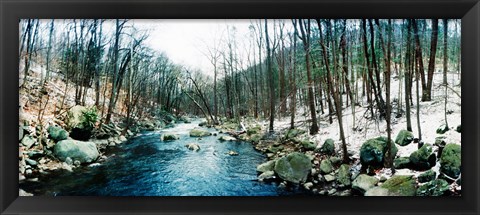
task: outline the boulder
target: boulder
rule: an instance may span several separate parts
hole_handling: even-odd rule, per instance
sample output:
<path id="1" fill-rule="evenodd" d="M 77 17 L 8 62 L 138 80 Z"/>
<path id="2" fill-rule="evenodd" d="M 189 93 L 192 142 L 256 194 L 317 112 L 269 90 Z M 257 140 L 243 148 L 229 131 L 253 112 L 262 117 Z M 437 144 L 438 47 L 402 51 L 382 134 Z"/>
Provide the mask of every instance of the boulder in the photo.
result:
<path id="1" fill-rule="evenodd" d="M 447 144 L 444 149 L 440 159 L 440 166 L 441 164 L 440 171 L 443 173 L 452 178 L 456 178 L 460 175 L 461 171 L 461 146 L 457 144 Z"/>
<path id="2" fill-rule="evenodd" d="M 49 137 L 56 142 L 67 139 L 69 135 L 67 131 L 58 126 L 49 126 L 47 130 L 49 134 Z"/>
<path id="3" fill-rule="evenodd" d="M 316 147 L 316 145 L 312 142 L 308 140 L 305 140 L 301 141 L 301 144 L 304 149 L 308 151 L 314 150 Z"/>
<path id="4" fill-rule="evenodd" d="M 86 141 L 91 137 L 94 125 L 97 119 L 96 112 L 94 109 L 90 109 L 86 107 L 77 105 L 73 107 L 67 112 L 67 116 L 65 122 L 67 126 L 66 128 L 70 131 L 70 135 L 73 139 Z"/>
<path id="5" fill-rule="evenodd" d="M 330 174 L 328 174 L 324 176 L 326 182 L 331 182 L 337 179 L 334 175 Z"/>
<path id="6" fill-rule="evenodd" d="M 91 142 L 86 142 L 69 139 L 63 140 L 57 143 L 54 147 L 54 153 L 59 160 L 65 161 L 69 157 L 74 160 L 78 160 L 82 163 L 89 163 L 94 161 L 98 158 L 99 154 L 95 143 Z"/>
<path id="7" fill-rule="evenodd" d="M 397 135 L 396 140 L 395 138 L 395 143 L 401 146 L 405 146 L 411 143 L 412 142 L 414 137 L 412 132 L 405 130 L 401 130 Z"/>
<path id="8" fill-rule="evenodd" d="M 394 175 L 389 179 L 382 184 L 381 188 L 387 189 L 389 193 L 389 195 L 394 196 L 415 196 L 416 192 L 416 184 L 415 180 L 412 175 Z"/>
<path id="9" fill-rule="evenodd" d="M 211 133 L 205 130 L 201 129 L 192 129 L 190 132 L 190 136 L 193 137 L 199 137 L 210 136 L 211 134 Z"/>
<path id="10" fill-rule="evenodd" d="M 387 152 L 388 146 L 386 137 L 378 137 L 376 138 L 370 139 L 368 140 L 361 146 L 360 151 L 360 160 L 363 166 L 383 166 L 384 157 L 388 156 Z M 396 157 L 395 156 L 398 150 L 393 142 L 390 142 L 391 147 L 392 151 L 392 157 Z"/>
<path id="11" fill-rule="evenodd" d="M 388 190 L 384 188 L 380 187 L 374 187 L 370 189 L 365 192 L 364 196 L 390 196 L 390 194 Z"/>
<path id="12" fill-rule="evenodd" d="M 320 165 L 320 169 L 321 173 L 326 174 L 331 173 L 334 169 L 330 160 L 329 159 L 325 159 L 321 161 Z"/>
<path id="13" fill-rule="evenodd" d="M 25 135 L 21 142 L 24 147 L 25 145 L 26 149 L 27 149 L 31 148 L 36 142 L 36 140 L 29 135 Z"/>
<path id="14" fill-rule="evenodd" d="M 440 196 L 444 195 L 447 190 L 449 189 L 449 185 L 448 182 L 442 179 L 437 179 L 420 186 L 417 190 L 416 193 L 417 196 Z"/>
<path id="15" fill-rule="evenodd" d="M 292 140 L 298 136 L 299 135 L 305 133 L 305 131 L 304 130 L 296 129 L 291 129 L 289 130 L 288 130 L 285 138 L 288 140 Z"/>
<path id="16" fill-rule="evenodd" d="M 361 192 L 361 193 L 365 193 L 365 192 L 373 187 L 378 183 L 378 179 L 372 176 L 369 176 L 365 174 L 359 174 L 352 183 L 352 188 Z"/>
<path id="17" fill-rule="evenodd" d="M 271 160 L 269 161 L 268 161 L 257 166 L 256 170 L 258 171 L 256 172 L 261 172 L 263 173 L 269 171 L 273 171 L 274 169 L 275 164 L 275 160 Z"/>
<path id="18" fill-rule="evenodd" d="M 438 134 L 442 134 L 446 133 L 449 129 L 447 125 L 446 124 L 442 124 L 438 129 L 437 127 L 436 133 Z"/>
<path id="19" fill-rule="evenodd" d="M 334 140 L 329 138 L 330 139 L 325 140 L 325 141 L 321 147 L 317 151 L 323 154 L 330 155 L 336 154 L 335 153 L 335 147 Z"/>
<path id="20" fill-rule="evenodd" d="M 398 157 L 400 158 L 395 158 L 393 164 L 395 169 L 401 169 L 408 168 L 410 164 L 410 160 L 409 157 Z"/>
<path id="21" fill-rule="evenodd" d="M 179 136 L 175 134 L 169 133 L 165 133 L 161 135 L 161 140 L 164 141 L 171 141 L 178 140 L 179 138 Z"/>
<path id="22" fill-rule="evenodd" d="M 436 155 L 431 151 L 433 151 L 431 146 L 427 144 L 425 144 L 419 149 L 415 151 L 411 154 L 409 158 L 411 166 L 412 169 L 419 170 L 425 170 L 429 169 L 435 165 L 436 159 Z"/>
<path id="23" fill-rule="evenodd" d="M 338 182 L 346 186 L 350 186 L 351 184 L 351 177 L 350 166 L 346 164 L 342 164 L 339 169 L 337 174 Z"/>
<path id="24" fill-rule="evenodd" d="M 220 136 L 218 139 L 221 141 L 236 141 L 237 139 L 233 137 L 229 136 Z"/>
<path id="25" fill-rule="evenodd" d="M 199 145 L 194 143 L 191 143 L 184 146 L 186 147 L 190 150 L 194 151 L 198 151 L 200 150 L 200 146 Z"/>
<path id="26" fill-rule="evenodd" d="M 273 179 L 275 179 L 275 172 L 273 171 L 267 171 L 265 172 L 264 172 L 258 176 L 258 180 L 261 181 Z"/>
<path id="27" fill-rule="evenodd" d="M 418 181 L 421 183 L 423 183 L 431 181 L 435 179 L 436 177 L 436 172 L 430 169 L 430 170 L 427 171 L 423 173 L 418 176 Z"/>
<path id="28" fill-rule="evenodd" d="M 278 176 L 282 179 L 289 182 L 296 183 L 305 182 L 312 167 L 310 160 L 304 153 L 294 152 L 286 156 L 281 158 L 276 161 L 274 169 Z"/>

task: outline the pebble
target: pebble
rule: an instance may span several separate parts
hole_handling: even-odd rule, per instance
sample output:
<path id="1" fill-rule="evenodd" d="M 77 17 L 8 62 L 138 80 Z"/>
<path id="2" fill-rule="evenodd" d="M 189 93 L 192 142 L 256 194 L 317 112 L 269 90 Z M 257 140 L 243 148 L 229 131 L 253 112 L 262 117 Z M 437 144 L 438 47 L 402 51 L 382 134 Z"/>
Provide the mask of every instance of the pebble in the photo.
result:
<path id="1" fill-rule="evenodd" d="M 334 188 L 332 188 L 332 189 L 328 191 L 328 195 L 332 195 L 336 193 L 338 191 Z"/>
<path id="2" fill-rule="evenodd" d="M 30 175 L 34 172 L 30 169 L 27 169 L 25 172 L 26 175 Z"/>
<path id="3" fill-rule="evenodd" d="M 319 161 L 318 160 L 314 160 L 314 162 L 313 162 L 315 165 L 319 165 Z"/>
<path id="4" fill-rule="evenodd" d="M 34 160 L 30 159 L 26 158 L 28 159 L 25 159 L 26 163 L 27 163 L 32 166 L 36 166 L 39 164 Z"/>
<path id="5" fill-rule="evenodd" d="M 333 181 L 337 178 L 334 176 L 329 174 L 324 176 L 326 181 L 329 182 Z"/>
<path id="6" fill-rule="evenodd" d="M 304 184 L 304 188 L 308 190 L 309 190 L 313 187 L 313 183 L 312 182 L 308 182 Z"/>

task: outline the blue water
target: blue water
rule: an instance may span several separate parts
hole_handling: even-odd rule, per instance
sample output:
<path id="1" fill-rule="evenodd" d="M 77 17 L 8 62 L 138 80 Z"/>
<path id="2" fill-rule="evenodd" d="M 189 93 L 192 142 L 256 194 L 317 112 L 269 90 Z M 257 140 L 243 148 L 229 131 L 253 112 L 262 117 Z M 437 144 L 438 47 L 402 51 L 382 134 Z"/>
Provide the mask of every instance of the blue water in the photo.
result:
<path id="1" fill-rule="evenodd" d="M 56 172 L 44 177 L 40 177 L 40 182 L 30 182 L 21 184 L 20 188 L 38 195 L 73 196 L 260 196 L 303 195 L 303 191 L 296 188 L 280 188 L 277 183 L 257 182 L 256 166 L 266 161 L 265 156 L 255 150 L 250 143 L 240 141 L 226 142 L 218 141 L 218 136 L 208 136 L 200 139 L 189 137 L 189 131 L 198 125 L 198 121 L 188 124 L 178 123 L 175 127 L 157 132 L 144 133 L 115 148 L 108 152 L 109 159 L 97 166 L 76 168 L 72 173 L 64 171 Z M 160 141 L 160 135 L 165 132 L 174 133 L 180 136 L 179 140 L 168 142 Z M 202 148 L 196 152 L 189 150 L 184 146 L 189 143 L 197 143 Z M 227 154 L 231 150 L 238 152 L 239 156 L 231 156 Z M 210 132 L 216 132 L 212 128 Z"/>

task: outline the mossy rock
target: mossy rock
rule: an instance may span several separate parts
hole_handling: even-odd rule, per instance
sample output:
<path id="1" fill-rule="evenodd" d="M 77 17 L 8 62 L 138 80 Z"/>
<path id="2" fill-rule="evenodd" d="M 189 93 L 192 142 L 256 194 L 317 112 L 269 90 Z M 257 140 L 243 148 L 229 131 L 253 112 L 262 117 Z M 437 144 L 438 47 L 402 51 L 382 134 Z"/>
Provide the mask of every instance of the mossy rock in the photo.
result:
<path id="1" fill-rule="evenodd" d="M 445 124 L 441 125 L 438 129 L 437 127 L 436 133 L 438 134 L 442 134 L 446 133 L 449 129 L 447 125 Z"/>
<path id="2" fill-rule="evenodd" d="M 248 135 L 252 135 L 260 133 L 261 129 L 261 127 L 259 126 L 254 126 L 256 127 L 252 127 L 247 129 L 247 133 Z"/>
<path id="3" fill-rule="evenodd" d="M 449 189 L 449 185 L 448 182 L 442 179 L 438 179 L 429 182 L 419 187 L 416 192 L 417 196 L 443 196 L 448 189 Z"/>
<path id="4" fill-rule="evenodd" d="M 171 141 L 178 140 L 179 138 L 179 136 L 175 134 L 167 133 L 161 135 L 161 140 L 164 141 Z"/>
<path id="5" fill-rule="evenodd" d="M 255 143 L 259 143 L 259 141 L 264 137 L 260 134 L 253 134 L 253 135 L 249 137 L 249 139 L 250 141 Z"/>
<path id="6" fill-rule="evenodd" d="M 259 172 L 263 173 L 268 171 L 272 171 L 274 170 L 275 162 L 277 161 L 273 160 L 269 160 L 271 161 L 268 161 L 257 166 L 256 171 Z"/>
<path id="7" fill-rule="evenodd" d="M 410 164 L 410 160 L 409 157 L 401 157 L 399 158 L 395 158 L 393 164 L 395 169 L 403 169 L 408 168 Z"/>
<path id="8" fill-rule="evenodd" d="M 367 140 L 361 147 L 360 150 L 360 160 L 363 166 L 372 166 L 379 167 L 383 166 L 383 162 L 385 157 L 389 156 L 387 152 L 387 146 L 388 146 L 387 142 L 387 138 L 382 136 L 383 137 L 379 137 Z M 397 154 L 398 150 L 394 143 L 390 142 L 391 147 L 392 151 L 392 156 L 393 158 Z"/>
<path id="9" fill-rule="evenodd" d="M 296 129 L 291 129 L 287 131 L 286 138 L 288 140 L 294 140 L 295 136 L 296 138 L 297 136 L 302 134 L 306 132 L 304 130 Z"/>
<path id="10" fill-rule="evenodd" d="M 330 138 L 326 140 L 325 141 L 321 147 L 317 150 L 317 152 L 328 155 L 334 155 L 335 153 L 335 144 L 333 139 Z"/>
<path id="11" fill-rule="evenodd" d="M 363 194 L 364 193 L 368 190 L 372 188 L 377 184 L 379 180 L 376 178 L 372 176 L 369 176 L 365 174 L 359 174 L 352 183 L 352 188 L 359 191 Z"/>
<path id="12" fill-rule="evenodd" d="M 401 130 L 397 135 L 396 140 L 395 138 L 395 143 L 401 146 L 405 146 L 411 143 L 412 142 L 414 137 L 412 132 L 405 130 Z"/>
<path id="13" fill-rule="evenodd" d="M 418 176 L 418 181 L 421 183 L 423 183 L 431 181 L 435 179 L 436 177 L 436 172 L 430 169 L 430 170 L 427 171 L 423 173 Z"/>
<path id="14" fill-rule="evenodd" d="M 342 164 L 339 169 L 338 172 L 337 176 L 338 182 L 346 186 L 350 186 L 351 184 L 351 177 L 350 166 L 346 164 Z"/>
<path id="15" fill-rule="evenodd" d="M 431 146 L 427 144 L 425 144 L 419 149 L 415 151 L 411 154 L 409 158 L 411 166 L 412 169 L 419 170 L 425 170 L 429 169 L 435 165 L 436 159 L 436 155 L 431 151 L 433 151 Z"/>
<path id="16" fill-rule="evenodd" d="M 58 126 L 49 126 L 47 130 L 49 134 L 49 137 L 56 142 L 67 139 L 69 135 L 69 133 L 65 130 Z"/>
<path id="17" fill-rule="evenodd" d="M 274 169 L 278 176 L 282 179 L 289 182 L 296 183 L 305 182 L 311 170 L 312 166 L 310 159 L 306 155 L 298 152 L 294 152 L 286 156 L 281 158 L 276 161 Z"/>
<path id="18" fill-rule="evenodd" d="M 416 184 L 415 180 L 412 175 L 407 176 L 403 175 L 398 175 L 392 177 L 386 181 L 380 187 L 388 190 L 390 195 L 395 196 L 415 196 L 416 192 Z"/>
<path id="19" fill-rule="evenodd" d="M 311 141 L 307 140 L 303 140 L 302 142 L 301 140 L 301 144 L 304 149 L 308 151 L 314 150 L 316 147 L 315 143 Z"/>
<path id="20" fill-rule="evenodd" d="M 210 136 L 211 134 L 210 132 L 205 130 L 199 129 L 192 129 L 190 132 L 190 137 L 201 137 Z"/>
<path id="21" fill-rule="evenodd" d="M 279 146 L 269 146 L 271 147 L 267 148 L 267 152 L 272 153 L 276 153 L 283 150 L 284 148 L 285 147 L 281 145 Z"/>
<path id="22" fill-rule="evenodd" d="M 322 174 L 327 174 L 333 172 L 334 169 L 332 164 L 330 160 L 329 159 L 325 159 L 321 161 L 320 166 L 320 170 Z"/>
<path id="23" fill-rule="evenodd" d="M 461 146 L 457 144 L 447 144 L 444 149 L 441 156 L 440 161 L 440 171 L 449 176 L 453 178 L 457 178 L 460 175 L 461 171 Z"/>

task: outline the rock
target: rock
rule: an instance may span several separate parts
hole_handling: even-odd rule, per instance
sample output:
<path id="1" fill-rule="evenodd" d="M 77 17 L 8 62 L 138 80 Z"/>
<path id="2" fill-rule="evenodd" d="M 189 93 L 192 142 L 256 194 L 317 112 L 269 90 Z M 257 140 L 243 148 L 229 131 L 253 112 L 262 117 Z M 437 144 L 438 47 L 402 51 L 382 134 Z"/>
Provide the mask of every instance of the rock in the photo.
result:
<path id="1" fill-rule="evenodd" d="M 200 146 L 199 145 L 194 143 L 191 143 L 184 146 L 186 147 L 190 150 L 194 151 L 198 151 L 200 150 Z"/>
<path id="2" fill-rule="evenodd" d="M 378 179 L 374 177 L 366 175 L 367 174 L 359 174 L 352 183 L 352 188 L 361 192 L 361 193 L 365 193 L 365 192 L 373 187 L 378 183 Z"/>
<path id="3" fill-rule="evenodd" d="M 25 171 L 25 175 L 29 176 L 30 175 L 33 173 L 32 169 L 26 169 Z"/>
<path id="4" fill-rule="evenodd" d="M 316 151 L 321 153 L 323 154 L 330 155 L 336 154 L 335 153 L 335 147 L 334 140 L 329 138 L 330 139 L 325 140 L 325 141 L 321 147 Z"/>
<path id="5" fill-rule="evenodd" d="M 303 185 L 306 190 L 310 190 L 313 186 L 313 183 L 312 182 L 308 182 Z"/>
<path id="6" fill-rule="evenodd" d="M 82 165 L 81 164 L 81 161 L 77 160 L 76 159 L 73 163 L 73 165 L 78 166 Z"/>
<path id="7" fill-rule="evenodd" d="M 207 122 L 205 121 L 203 121 L 198 124 L 198 125 L 202 127 L 206 126 L 207 124 Z"/>
<path id="8" fill-rule="evenodd" d="M 418 196 L 441 196 L 449 189 L 449 185 L 448 182 L 442 179 L 438 179 L 429 182 L 423 185 L 422 185 L 417 189 L 416 194 Z"/>
<path id="9" fill-rule="evenodd" d="M 190 132 L 190 136 L 193 137 L 199 137 L 210 136 L 211 134 L 211 133 L 205 130 L 199 129 L 192 129 Z"/>
<path id="10" fill-rule="evenodd" d="M 19 189 L 19 196 L 33 196 L 33 194 L 27 192 L 21 189 Z"/>
<path id="11" fill-rule="evenodd" d="M 82 163 L 89 163 L 94 161 L 98 158 L 99 154 L 95 143 L 91 142 L 86 142 L 68 139 L 67 140 L 63 140 L 57 143 L 54 148 L 54 153 L 60 160 L 65 161 L 67 157 L 70 157 L 71 159 L 80 161 Z"/>
<path id="12" fill-rule="evenodd" d="M 256 127 L 251 127 L 247 129 L 247 135 L 251 136 L 252 135 L 260 133 L 261 129 L 261 127 L 259 126 L 254 126 Z"/>
<path id="13" fill-rule="evenodd" d="M 446 124 L 442 124 L 438 129 L 437 127 L 436 133 L 438 134 L 442 134 L 446 133 L 449 129 L 447 125 Z"/>
<path id="14" fill-rule="evenodd" d="M 387 151 L 388 146 L 386 137 L 378 137 L 376 138 L 370 139 L 368 140 L 361 146 L 360 151 L 360 160 L 363 166 L 383 166 L 384 156 L 388 156 Z M 391 142 L 392 156 L 393 158 L 396 155 L 398 150 L 393 142 Z"/>
<path id="15" fill-rule="evenodd" d="M 421 183 L 428 182 L 434 180 L 436 177 L 436 172 L 430 169 L 430 170 L 427 171 L 423 173 L 418 176 L 418 181 Z"/>
<path id="16" fill-rule="evenodd" d="M 290 154 L 277 160 L 275 163 L 274 169 L 278 176 L 284 180 L 289 182 L 298 183 L 303 182 L 306 180 L 312 166 L 309 158 L 305 154 L 297 152 L 294 152 Z"/>
<path id="17" fill-rule="evenodd" d="M 34 160 L 26 158 L 25 160 L 28 165 L 32 166 L 36 166 L 39 164 Z"/>
<path id="18" fill-rule="evenodd" d="M 461 171 L 461 146 L 457 144 L 447 144 L 444 149 L 440 159 L 440 172 L 441 172 L 452 178 L 456 178 L 460 175 Z"/>
<path id="19" fill-rule="evenodd" d="M 298 129 L 289 129 L 286 134 L 285 139 L 288 140 L 294 140 L 295 138 L 301 134 L 305 133 L 305 131 Z"/>
<path id="20" fill-rule="evenodd" d="M 283 150 L 284 148 L 284 146 L 269 146 L 271 147 L 267 148 L 267 152 L 274 153 L 276 153 Z"/>
<path id="21" fill-rule="evenodd" d="M 304 149 L 310 151 L 310 150 L 314 150 L 316 147 L 316 145 L 312 142 L 308 140 L 304 140 L 300 142 L 302 143 L 301 144 Z"/>
<path id="22" fill-rule="evenodd" d="M 461 125 L 459 125 L 456 127 L 456 131 L 459 133 L 461 133 Z"/>
<path id="23" fill-rule="evenodd" d="M 253 134 L 253 135 L 249 137 L 249 140 L 254 143 L 258 143 L 262 138 L 263 136 L 260 134 Z"/>
<path id="24" fill-rule="evenodd" d="M 227 154 L 231 156 L 236 156 L 240 155 L 236 152 L 231 150 L 231 152 L 230 150 Z"/>
<path id="25" fill-rule="evenodd" d="M 401 169 L 408 168 L 410 164 L 410 160 L 409 157 L 398 157 L 400 158 L 395 158 L 393 164 L 395 169 Z"/>
<path id="26" fill-rule="evenodd" d="M 164 141 L 171 141 L 178 140 L 179 138 L 179 136 L 175 134 L 169 133 L 165 133 L 161 135 L 161 140 Z"/>
<path id="27" fill-rule="evenodd" d="M 328 195 L 332 195 L 336 193 L 338 191 L 334 188 L 333 188 L 328 191 Z"/>
<path id="28" fill-rule="evenodd" d="M 32 151 L 28 151 L 27 154 L 30 159 L 37 159 L 44 156 L 44 153 L 41 151 L 34 150 Z"/>
<path id="29" fill-rule="evenodd" d="M 233 137 L 229 136 L 220 136 L 218 139 L 221 141 L 236 141 L 237 139 Z"/>
<path id="30" fill-rule="evenodd" d="M 412 175 L 407 176 L 403 175 L 394 175 L 389 179 L 382 184 L 381 187 L 388 190 L 390 196 L 415 196 L 416 192 L 416 184 L 415 180 Z"/>
<path id="31" fill-rule="evenodd" d="M 23 139 L 24 135 L 24 131 L 22 127 L 23 126 L 19 126 L 19 141 L 21 141 Z"/>
<path id="32" fill-rule="evenodd" d="M 67 112 L 67 116 L 65 120 L 67 127 L 70 131 L 70 135 L 73 139 L 85 141 L 89 139 L 92 133 L 94 123 L 96 122 L 96 111 L 91 111 L 95 109 L 90 109 L 86 107 L 77 105 L 73 107 Z"/>
<path id="33" fill-rule="evenodd" d="M 334 175 L 329 174 L 324 176 L 326 182 L 331 182 L 337 179 Z"/>
<path id="34" fill-rule="evenodd" d="M 261 172 L 263 173 L 269 171 L 273 171 L 274 169 L 275 164 L 275 160 L 271 160 L 269 161 L 268 161 L 257 166 L 256 170 L 258 171 L 256 172 Z"/>
<path id="35" fill-rule="evenodd" d="M 351 177 L 350 166 L 346 164 L 342 164 L 339 169 L 338 173 L 337 174 L 338 178 L 338 182 L 346 186 L 350 186 L 351 184 Z"/>
<path id="36" fill-rule="evenodd" d="M 68 156 L 65 160 L 65 163 L 69 165 L 73 165 L 73 160 L 69 157 Z"/>
<path id="37" fill-rule="evenodd" d="M 405 130 L 401 130 L 397 135 L 396 140 L 395 138 L 395 143 L 401 146 L 405 146 L 411 143 L 412 142 L 414 137 L 412 132 Z"/>
<path id="38" fill-rule="evenodd" d="M 273 171 L 268 171 L 264 172 L 258 176 L 258 180 L 261 181 L 275 179 L 275 172 Z"/>
<path id="39" fill-rule="evenodd" d="M 389 191 L 387 189 L 380 187 L 374 187 L 370 189 L 365 192 L 364 196 L 389 196 Z"/>
<path id="40" fill-rule="evenodd" d="M 341 164 L 342 160 L 341 158 L 334 156 L 329 158 L 331 159 L 330 160 L 333 166 L 337 166 Z"/>
<path id="41" fill-rule="evenodd" d="M 321 173 L 326 174 L 330 173 L 334 170 L 331 162 L 329 159 L 325 159 L 321 161 L 320 165 L 320 169 Z"/>
<path id="42" fill-rule="evenodd" d="M 25 135 L 21 142 L 24 147 L 25 145 L 26 149 L 27 149 L 31 148 L 36 142 L 36 140 L 29 135 Z"/>
<path id="43" fill-rule="evenodd" d="M 419 170 L 425 170 L 429 169 L 435 165 L 436 159 L 436 155 L 431 151 L 433 151 L 431 146 L 427 144 L 425 144 L 419 149 L 411 154 L 409 158 L 411 166 L 412 169 Z"/>
<path id="44" fill-rule="evenodd" d="M 127 138 L 125 136 L 121 135 L 120 137 L 119 135 L 119 140 L 122 142 L 126 142 L 127 140 Z"/>
<path id="45" fill-rule="evenodd" d="M 49 137 L 56 142 L 67 139 L 69 135 L 67 131 L 58 126 L 49 126 L 47 130 L 49 134 Z"/>

